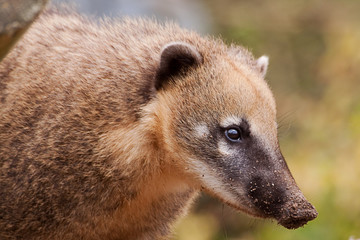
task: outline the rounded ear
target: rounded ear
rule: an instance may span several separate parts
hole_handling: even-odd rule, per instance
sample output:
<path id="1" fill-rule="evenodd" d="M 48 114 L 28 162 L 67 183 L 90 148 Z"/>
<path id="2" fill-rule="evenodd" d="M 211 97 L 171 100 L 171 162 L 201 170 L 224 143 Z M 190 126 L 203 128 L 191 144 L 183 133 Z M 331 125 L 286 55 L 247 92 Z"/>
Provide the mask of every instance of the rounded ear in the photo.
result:
<path id="1" fill-rule="evenodd" d="M 173 77 L 182 73 L 189 71 L 190 69 L 199 65 L 203 62 L 202 57 L 195 47 L 189 44 L 181 42 L 173 42 L 164 46 L 161 52 L 160 63 L 157 73 L 155 82 L 155 86 L 156 90 L 161 89 L 165 84 L 167 82 Z"/>
<path id="2" fill-rule="evenodd" d="M 264 55 L 262 56 L 256 60 L 256 65 L 258 69 L 258 70 L 262 76 L 263 77 L 265 77 L 267 70 L 269 62 L 269 57 Z"/>

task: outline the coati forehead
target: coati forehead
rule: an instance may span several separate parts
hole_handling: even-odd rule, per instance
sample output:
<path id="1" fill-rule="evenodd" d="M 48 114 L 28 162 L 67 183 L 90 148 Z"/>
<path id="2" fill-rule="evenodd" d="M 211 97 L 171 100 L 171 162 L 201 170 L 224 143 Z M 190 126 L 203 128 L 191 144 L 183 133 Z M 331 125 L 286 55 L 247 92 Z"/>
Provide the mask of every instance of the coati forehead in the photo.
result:
<path id="1" fill-rule="evenodd" d="M 240 66 L 235 60 L 227 56 L 214 58 L 211 62 L 206 63 L 194 72 L 188 76 L 182 81 L 178 81 L 174 90 L 179 98 L 180 102 L 186 106 L 195 105 L 195 108 L 188 108 L 188 111 L 203 111 L 211 113 L 215 117 L 221 119 L 232 116 L 244 117 L 250 119 L 262 118 L 270 120 L 275 120 L 276 114 L 276 108 L 273 96 L 265 80 L 260 77 L 256 72 L 247 65 Z M 198 116 L 203 118 L 203 115 Z"/>

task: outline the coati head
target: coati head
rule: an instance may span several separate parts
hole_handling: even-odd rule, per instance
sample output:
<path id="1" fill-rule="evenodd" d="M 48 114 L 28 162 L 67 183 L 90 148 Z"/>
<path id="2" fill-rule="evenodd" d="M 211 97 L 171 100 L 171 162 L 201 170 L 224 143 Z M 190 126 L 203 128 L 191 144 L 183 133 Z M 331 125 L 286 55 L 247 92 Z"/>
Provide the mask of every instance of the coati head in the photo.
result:
<path id="1" fill-rule="evenodd" d="M 156 112 L 158 118 L 161 125 L 162 146 L 166 149 L 166 157 L 171 158 L 174 169 L 182 171 L 190 179 L 192 184 L 215 196 L 235 208 L 257 217 L 274 218 L 282 225 L 287 228 L 298 228 L 317 216 L 316 210 L 305 198 L 297 186 L 280 151 L 277 138 L 276 108 L 273 96 L 264 79 L 268 63 L 268 58 L 264 56 L 256 60 L 244 49 L 235 47 L 223 48 L 217 52 L 210 49 L 202 52 L 192 45 L 180 42 L 173 42 L 164 46 L 160 54 L 160 60 L 155 82 L 158 106 Z"/>

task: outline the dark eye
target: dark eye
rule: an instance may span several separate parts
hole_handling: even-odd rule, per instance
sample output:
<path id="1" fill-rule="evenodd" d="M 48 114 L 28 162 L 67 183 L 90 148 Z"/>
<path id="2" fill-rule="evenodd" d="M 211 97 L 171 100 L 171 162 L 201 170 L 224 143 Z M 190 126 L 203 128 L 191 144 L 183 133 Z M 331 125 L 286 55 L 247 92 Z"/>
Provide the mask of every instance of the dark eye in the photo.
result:
<path id="1" fill-rule="evenodd" d="M 237 142 L 241 141 L 242 136 L 241 135 L 241 130 L 236 128 L 230 128 L 225 130 L 225 135 L 229 140 L 233 142 Z"/>

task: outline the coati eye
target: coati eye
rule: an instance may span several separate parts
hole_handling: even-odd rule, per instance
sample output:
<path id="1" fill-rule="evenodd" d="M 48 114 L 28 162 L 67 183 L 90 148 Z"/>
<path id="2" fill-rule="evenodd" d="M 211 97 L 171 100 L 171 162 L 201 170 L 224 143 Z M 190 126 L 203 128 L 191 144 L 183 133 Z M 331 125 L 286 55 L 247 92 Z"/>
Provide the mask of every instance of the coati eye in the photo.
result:
<path id="1" fill-rule="evenodd" d="M 241 134 L 241 130 L 237 128 L 233 127 L 229 128 L 225 130 L 225 135 L 228 139 L 229 140 L 233 142 L 237 142 L 241 141 L 242 137 Z"/>

